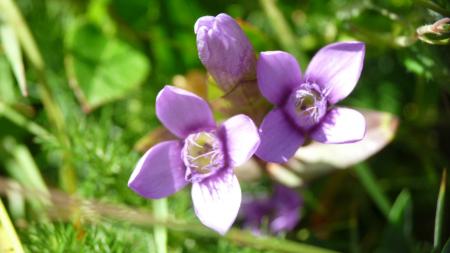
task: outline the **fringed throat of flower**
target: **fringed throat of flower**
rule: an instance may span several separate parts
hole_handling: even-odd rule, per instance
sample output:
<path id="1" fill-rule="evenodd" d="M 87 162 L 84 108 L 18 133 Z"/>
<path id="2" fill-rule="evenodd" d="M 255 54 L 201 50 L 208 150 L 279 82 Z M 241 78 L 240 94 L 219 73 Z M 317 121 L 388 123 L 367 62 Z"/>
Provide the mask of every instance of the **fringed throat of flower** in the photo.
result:
<path id="1" fill-rule="evenodd" d="M 184 146 L 182 150 L 182 158 L 187 169 L 186 172 L 186 180 L 193 182 L 198 182 L 212 175 L 224 166 L 224 156 L 222 142 L 215 132 L 208 132 L 204 131 L 189 135 L 185 140 Z"/>
<path id="2" fill-rule="evenodd" d="M 325 114 L 327 109 L 327 104 L 326 97 L 324 93 L 316 83 L 306 82 L 301 84 L 298 89 L 293 92 L 290 97 L 287 104 L 288 108 L 287 108 L 290 115 L 297 124 L 304 129 L 308 129 L 319 123 L 322 118 Z"/>

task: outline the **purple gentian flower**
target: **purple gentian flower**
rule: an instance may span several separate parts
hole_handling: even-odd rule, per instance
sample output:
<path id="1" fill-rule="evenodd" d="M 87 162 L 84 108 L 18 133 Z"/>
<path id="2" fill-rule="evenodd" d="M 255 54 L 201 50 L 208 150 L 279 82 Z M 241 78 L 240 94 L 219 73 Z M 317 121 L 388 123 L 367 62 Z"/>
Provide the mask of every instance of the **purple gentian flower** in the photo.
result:
<path id="1" fill-rule="evenodd" d="M 197 36 L 197 45 L 199 58 L 208 71 L 213 77 L 217 83 L 223 90 L 228 91 L 238 83 L 248 76 L 252 76 L 254 80 L 256 61 L 256 57 L 252 45 L 238 24 L 233 18 L 226 14 L 222 13 L 215 17 L 211 16 L 206 16 L 199 18 L 195 24 L 194 29 Z"/>
<path id="2" fill-rule="evenodd" d="M 291 231 L 298 223 L 300 219 L 301 211 L 303 200 L 295 190 L 282 185 L 276 185 L 274 192 L 271 197 L 258 199 L 252 199 L 249 201 L 244 201 L 242 210 L 244 221 L 244 226 L 252 230 L 256 234 L 261 234 L 261 230 L 265 222 L 268 222 L 268 228 L 271 233 L 278 234 L 278 233 Z"/>
<path id="3" fill-rule="evenodd" d="M 266 161 L 282 163 L 287 161 L 304 142 L 308 136 L 319 142 L 326 143 L 346 143 L 358 141 L 364 137 L 366 125 L 363 115 L 357 111 L 352 109 L 333 106 L 338 102 L 349 95 L 354 88 L 360 76 L 362 70 L 365 51 L 365 45 L 360 42 L 343 42 L 328 45 L 321 49 L 312 59 L 303 77 L 296 59 L 286 52 L 278 51 L 262 52 L 257 63 L 257 72 L 258 84 L 261 92 L 276 108 L 266 115 L 260 127 L 261 145 L 255 154 Z"/>
<path id="4" fill-rule="evenodd" d="M 180 190 L 188 183 L 192 183 L 192 198 L 196 214 L 202 223 L 222 234 L 228 230 L 236 218 L 241 202 L 241 190 L 237 179 L 233 172 L 233 168 L 244 163 L 253 155 L 259 144 L 260 140 L 257 129 L 252 120 L 244 115 L 238 115 L 226 120 L 222 125 L 217 126 L 214 120 L 213 115 L 206 101 L 192 93 L 170 86 L 165 86 L 156 97 L 156 114 L 164 126 L 181 140 L 164 141 L 150 148 L 139 161 L 129 179 L 128 186 L 143 197 L 155 199 L 168 196 Z"/>

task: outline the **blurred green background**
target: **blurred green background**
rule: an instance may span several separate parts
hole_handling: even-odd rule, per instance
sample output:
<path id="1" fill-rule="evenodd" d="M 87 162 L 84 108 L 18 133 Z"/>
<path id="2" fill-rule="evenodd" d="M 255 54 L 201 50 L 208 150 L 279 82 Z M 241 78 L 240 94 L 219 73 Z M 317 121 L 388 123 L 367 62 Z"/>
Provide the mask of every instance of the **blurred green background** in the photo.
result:
<path id="1" fill-rule="evenodd" d="M 449 24 L 443 25 L 441 34 L 422 34 L 415 31 L 450 15 L 450 1 L 394 0 L 235 1 L 129 0 L 0 0 L 1 43 L 0 52 L 0 194 L 6 209 L 1 208 L 0 249 L 8 252 L 68 252 L 360 252 L 439 252 L 449 237 L 448 197 L 443 194 L 446 180 L 439 191 L 443 169 L 449 167 L 450 149 L 450 72 Z M 152 201 L 141 198 L 127 187 L 127 181 L 140 155 L 134 147 L 160 125 L 154 113 L 155 96 L 163 86 L 197 74 L 203 81 L 206 73 L 198 58 L 193 27 L 196 20 L 203 15 L 216 15 L 225 12 L 237 19 L 257 51 L 284 50 L 296 55 L 303 70 L 317 50 L 326 44 L 341 40 L 359 40 L 366 43 L 365 66 L 357 87 L 344 104 L 355 107 L 388 112 L 398 117 L 399 126 L 392 143 L 370 159 L 346 170 L 334 170 L 297 189 L 305 198 L 301 221 L 292 232 L 255 237 L 240 228 L 240 221 L 226 237 L 221 237 L 201 226 L 192 209 L 189 190 L 184 190 L 165 200 Z M 244 193 L 269 192 L 272 180 L 264 173 L 259 180 L 241 183 Z M 14 242 L 14 232 L 5 224 L 6 214 L 11 219 L 21 242 Z M 22 96 L 20 87 L 27 90 L 28 97 Z M 437 206 L 444 207 L 436 213 Z"/>

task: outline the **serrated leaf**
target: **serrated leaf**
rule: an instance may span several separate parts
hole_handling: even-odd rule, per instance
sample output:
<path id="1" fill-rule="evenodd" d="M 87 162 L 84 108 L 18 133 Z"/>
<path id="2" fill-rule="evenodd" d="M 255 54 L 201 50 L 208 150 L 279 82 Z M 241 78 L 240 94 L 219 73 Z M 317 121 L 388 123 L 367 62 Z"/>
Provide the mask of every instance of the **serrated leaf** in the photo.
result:
<path id="1" fill-rule="evenodd" d="M 109 37 L 104 34 L 95 26 L 88 24 L 82 24 L 74 28 L 68 35 L 67 46 L 69 54 L 66 58 L 66 67 L 72 87 L 78 99 L 86 111 L 88 111 L 103 104 L 125 97 L 128 93 L 139 86 L 144 80 L 148 74 L 150 69 L 150 65 L 144 54 L 118 38 L 114 37 Z"/>

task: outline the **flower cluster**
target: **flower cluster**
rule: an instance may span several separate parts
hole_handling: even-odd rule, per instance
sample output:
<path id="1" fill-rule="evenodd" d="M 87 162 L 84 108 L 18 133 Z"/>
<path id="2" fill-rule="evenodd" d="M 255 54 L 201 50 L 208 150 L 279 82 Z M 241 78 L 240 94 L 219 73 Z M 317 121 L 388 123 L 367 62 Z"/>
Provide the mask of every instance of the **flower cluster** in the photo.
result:
<path id="1" fill-rule="evenodd" d="M 170 86 L 165 86 L 158 95 L 156 101 L 156 113 L 162 124 L 179 139 L 162 142 L 150 148 L 138 162 L 127 185 L 143 197 L 155 199 L 168 196 L 178 191 L 188 184 L 192 184 L 191 192 L 195 213 L 202 223 L 222 234 L 226 233 L 236 218 L 241 204 L 241 189 L 233 168 L 242 165 L 255 154 L 264 161 L 281 163 L 288 161 L 308 137 L 323 143 L 346 143 L 361 140 L 365 133 L 365 119 L 360 113 L 352 109 L 334 106 L 338 102 L 350 94 L 357 82 L 362 69 L 365 50 L 364 44 L 360 42 L 344 42 L 332 44 L 324 47 L 314 56 L 303 76 L 297 61 L 292 55 L 282 51 L 261 52 L 257 61 L 252 45 L 234 19 L 223 13 L 215 17 L 209 16 L 200 18 L 196 23 L 194 29 L 197 36 L 197 44 L 200 60 L 217 83 L 226 92 L 256 73 L 257 84 L 262 95 L 275 106 L 265 117 L 258 129 L 250 117 L 242 114 L 233 116 L 217 126 L 207 102 L 195 94 Z M 259 211 L 272 208 L 271 203 L 277 203 L 271 227 L 275 232 L 292 227 L 292 223 L 298 221 L 300 200 L 292 195 L 292 191 L 280 188 L 270 200 L 256 206 L 265 206 Z M 285 203 L 290 201 L 293 206 Z"/>

